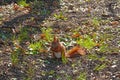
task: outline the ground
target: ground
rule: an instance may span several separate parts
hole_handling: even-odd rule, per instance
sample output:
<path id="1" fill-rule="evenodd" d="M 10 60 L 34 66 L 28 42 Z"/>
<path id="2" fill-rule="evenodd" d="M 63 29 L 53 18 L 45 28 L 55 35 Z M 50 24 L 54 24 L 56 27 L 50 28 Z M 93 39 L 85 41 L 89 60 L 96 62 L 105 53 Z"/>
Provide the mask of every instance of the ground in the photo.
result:
<path id="1" fill-rule="evenodd" d="M 28 6 L 19 7 L 22 4 L 12 2 L 8 3 L 3 1 L 0 7 L 0 80 L 120 80 L 120 23 L 120 0 L 59 0 L 53 0 L 55 1 L 47 0 L 43 0 L 36 2 L 30 2 Z M 52 58 L 51 53 L 49 50 L 53 36 L 53 35 L 57 35 L 62 43 L 65 45 L 67 50 L 68 50 L 76 44 L 78 44 L 86 50 L 86 55 L 82 56 L 77 56 L 73 58 L 69 58 L 65 61 L 60 59 L 56 59 Z"/>

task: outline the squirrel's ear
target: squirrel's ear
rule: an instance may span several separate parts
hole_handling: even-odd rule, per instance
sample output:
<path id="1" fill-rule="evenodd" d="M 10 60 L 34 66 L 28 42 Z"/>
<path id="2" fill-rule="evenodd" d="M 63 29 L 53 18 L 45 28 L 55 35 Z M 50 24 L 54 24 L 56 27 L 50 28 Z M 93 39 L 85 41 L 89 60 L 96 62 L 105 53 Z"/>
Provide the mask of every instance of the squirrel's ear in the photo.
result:
<path id="1" fill-rule="evenodd" d="M 54 39 L 54 41 L 57 42 L 58 41 L 59 43 L 59 40 L 55 34 Z"/>

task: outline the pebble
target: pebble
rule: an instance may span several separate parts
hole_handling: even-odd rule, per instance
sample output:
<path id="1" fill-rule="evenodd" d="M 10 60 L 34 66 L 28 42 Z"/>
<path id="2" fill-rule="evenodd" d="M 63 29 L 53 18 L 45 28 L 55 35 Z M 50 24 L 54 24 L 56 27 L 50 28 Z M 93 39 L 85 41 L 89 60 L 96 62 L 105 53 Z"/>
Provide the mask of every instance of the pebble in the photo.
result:
<path id="1" fill-rule="evenodd" d="M 117 65 L 113 65 L 110 67 L 115 68 L 117 67 Z"/>

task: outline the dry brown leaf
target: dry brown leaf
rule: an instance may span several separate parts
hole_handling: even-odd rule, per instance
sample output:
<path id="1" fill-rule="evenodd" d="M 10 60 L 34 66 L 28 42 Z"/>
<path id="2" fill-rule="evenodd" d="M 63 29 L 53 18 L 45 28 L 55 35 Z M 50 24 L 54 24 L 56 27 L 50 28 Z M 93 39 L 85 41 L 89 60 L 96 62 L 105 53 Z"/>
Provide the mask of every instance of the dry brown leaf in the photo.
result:
<path id="1" fill-rule="evenodd" d="M 100 43 L 96 43 L 95 47 L 100 47 Z"/>
<path id="2" fill-rule="evenodd" d="M 40 38 L 46 40 L 46 35 L 42 33 L 41 35 L 40 33 Z"/>
<path id="3" fill-rule="evenodd" d="M 119 25 L 119 22 L 117 21 L 113 21 L 109 23 L 111 24 L 109 25 L 115 26 Z"/>
<path id="4" fill-rule="evenodd" d="M 41 49 L 38 51 L 42 53 L 47 53 L 48 51 L 49 50 Z"/>
<path id="5" fill-rule="evenodd" d="M 2 9 L 4 8 L 0 8 L 0 11 L 4 10 Z"/>
<path id="6" fill-rule="evenodd" d="M 15 3 L 13 9 L 16 11 L 21 7 Z"/>
<path id="7" fill-rule="evenodd" d="M 31 10 L 32 9 L 28 6 L 24 7 L 23 6 L 22 10 L 25 14 L 29 13 Z"/>
<path id="8" fill-rule="evenodd" d="M 80 33 L 76 33 L 72 35 L 72 38 L 77 38 L 81 36 Z"/>
<path id="9" fill-rule="evenodd" d="M 17 11 L 21 11 L 27 14 L 28 13 L 30 12 L 31 8 L 29 6 L 23 7 L 22 7 L 15 3 L 13 7 L 14 10 Z"/>

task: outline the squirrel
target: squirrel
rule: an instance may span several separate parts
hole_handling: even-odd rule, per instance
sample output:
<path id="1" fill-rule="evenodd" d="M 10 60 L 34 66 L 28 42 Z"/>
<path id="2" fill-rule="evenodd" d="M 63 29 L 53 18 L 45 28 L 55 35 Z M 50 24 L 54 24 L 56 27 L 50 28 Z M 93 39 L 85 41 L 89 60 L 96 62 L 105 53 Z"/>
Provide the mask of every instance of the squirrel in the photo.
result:
<path id="1" fill-rule="evenodd" d="M 55 58 L 62 58 L 62 56 L 67 57 L 68 58 L 73 57 L 77 55 L 85 55 L 86 54 L 85 49 L 82 48 L 78 45 L 67 51 L 66 50 L 65 46 L 62 44 L 56 36 L 54 36 L 54 38 L 51 44 L 50 50 L 52 51 L 52 56 Z"/>

